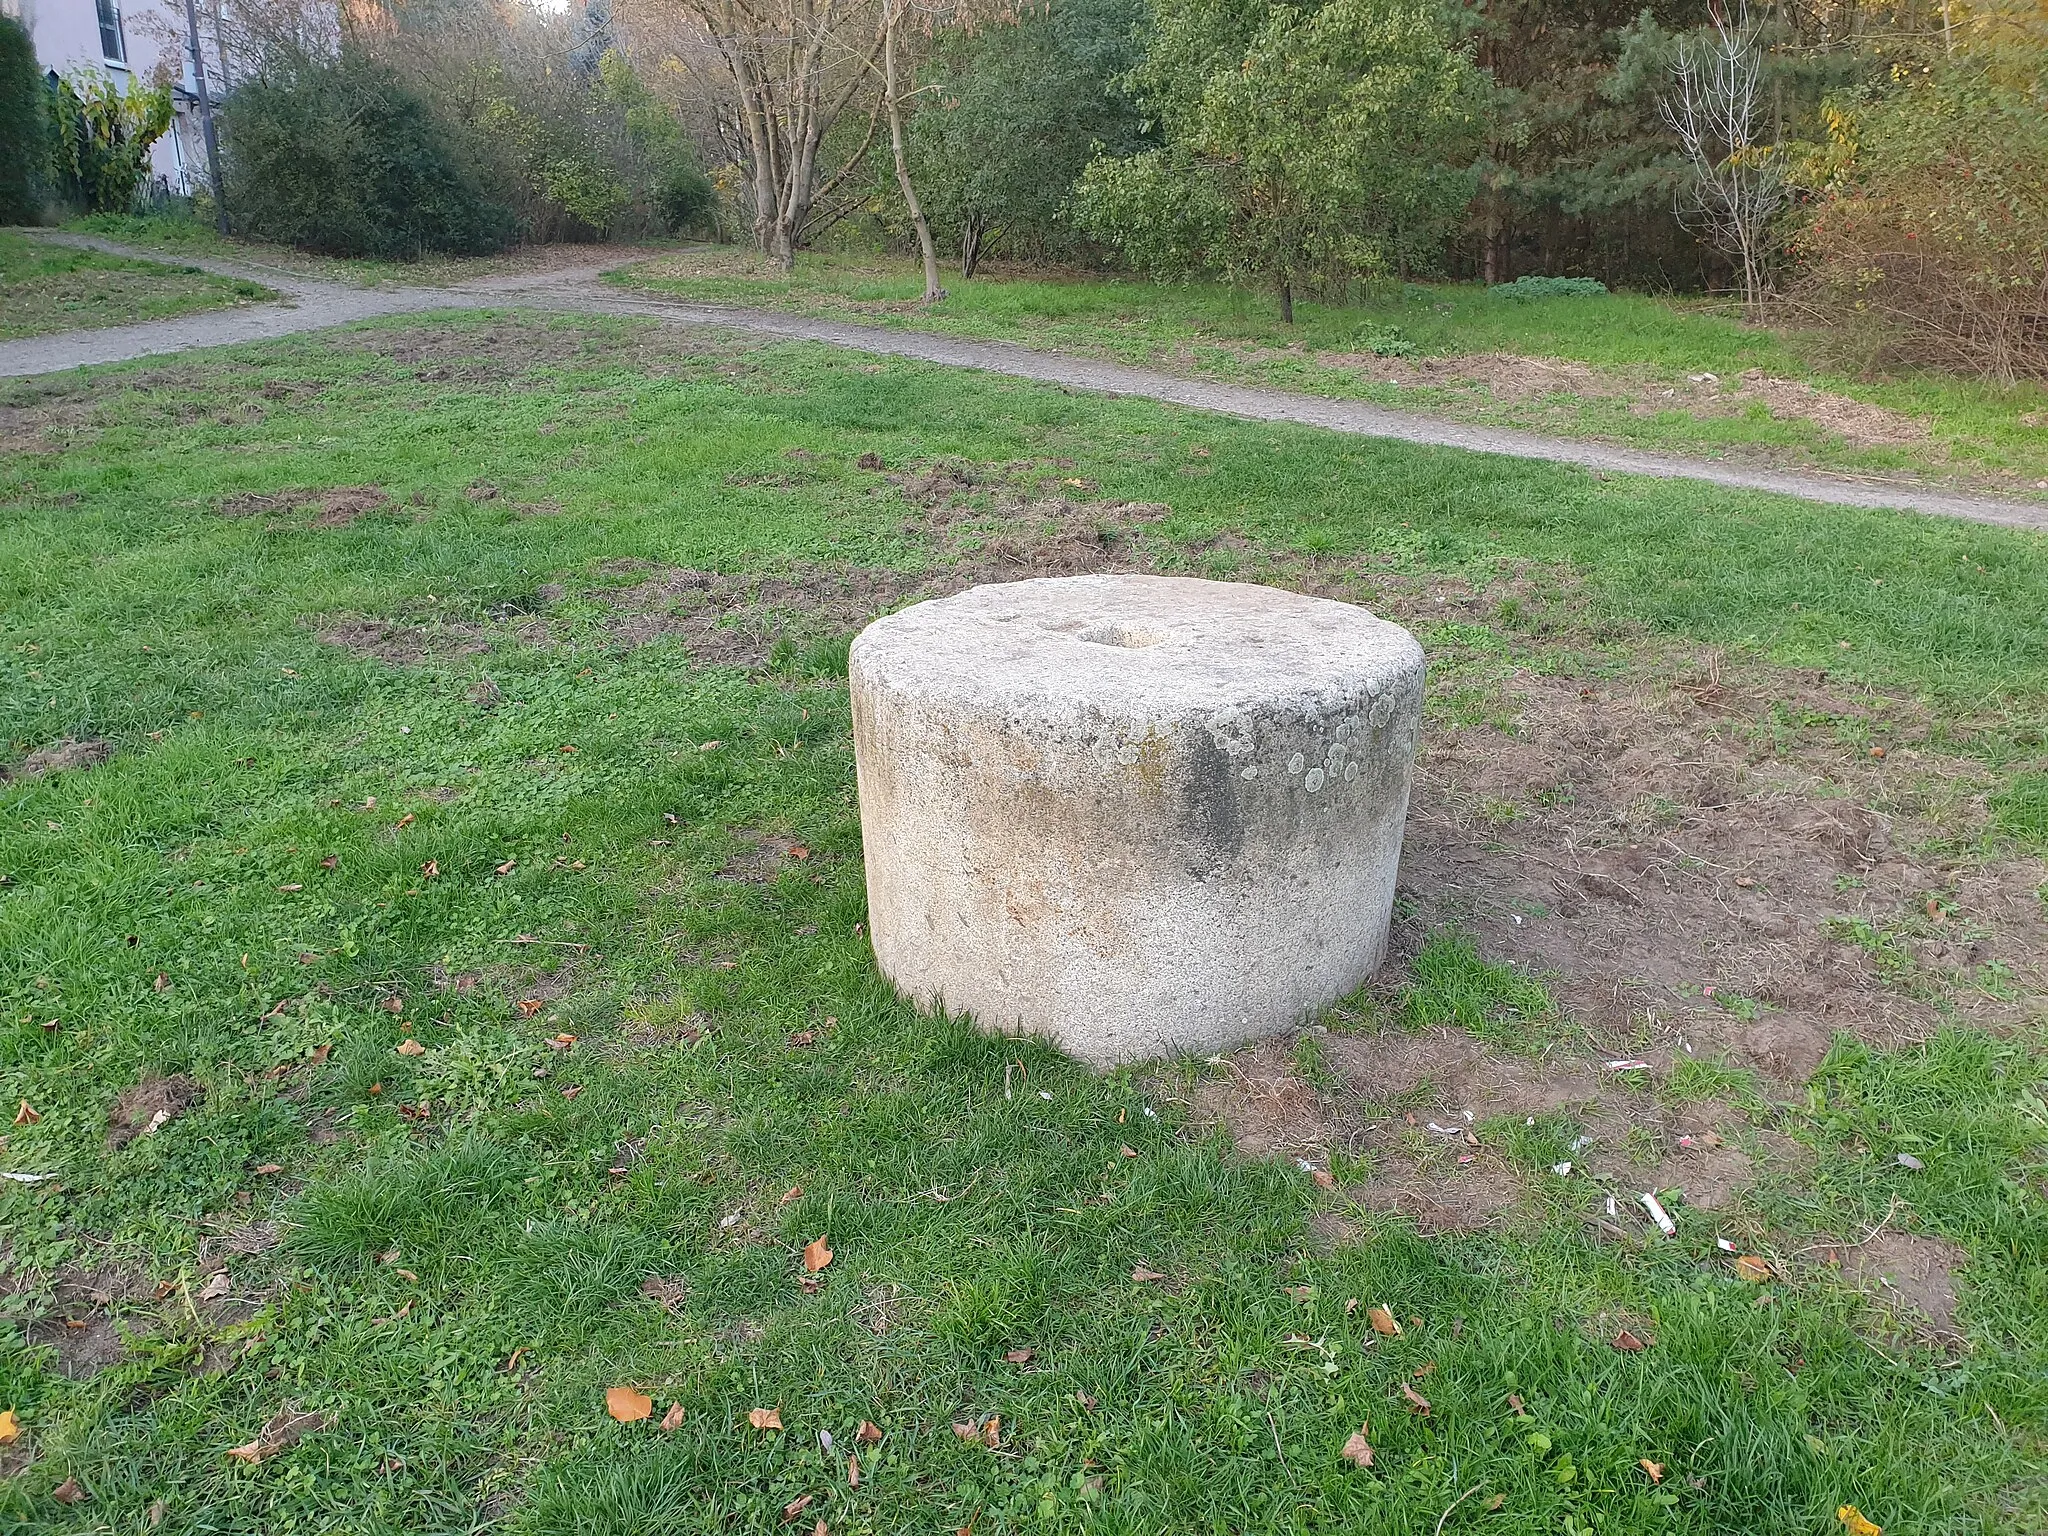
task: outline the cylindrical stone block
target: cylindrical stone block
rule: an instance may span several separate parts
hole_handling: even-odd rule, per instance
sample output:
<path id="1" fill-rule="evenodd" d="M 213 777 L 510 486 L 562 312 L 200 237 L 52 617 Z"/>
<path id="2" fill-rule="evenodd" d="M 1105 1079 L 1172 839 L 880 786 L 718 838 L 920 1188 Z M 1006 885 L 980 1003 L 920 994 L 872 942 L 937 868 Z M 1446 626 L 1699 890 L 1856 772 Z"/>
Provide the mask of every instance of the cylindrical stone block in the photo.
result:
<path id="1" fill-rule="evenodd" d="M 850 685 L 872 941 L 881 972 L 919 1003 L 972 1014 L 982 1028 L 1043 1035 L 1087 1063 L 1104 1066 L 1182 1051 L 1208 1052 L 1293 1026 L 1367 979 L 1384 957 L 1422 705 L 1424 657 L 1411 633 L 1356 606 L 1249 584 L 1118 574 L 1018 581 L 919 604 L 870 625 L 851 646 Z"/>

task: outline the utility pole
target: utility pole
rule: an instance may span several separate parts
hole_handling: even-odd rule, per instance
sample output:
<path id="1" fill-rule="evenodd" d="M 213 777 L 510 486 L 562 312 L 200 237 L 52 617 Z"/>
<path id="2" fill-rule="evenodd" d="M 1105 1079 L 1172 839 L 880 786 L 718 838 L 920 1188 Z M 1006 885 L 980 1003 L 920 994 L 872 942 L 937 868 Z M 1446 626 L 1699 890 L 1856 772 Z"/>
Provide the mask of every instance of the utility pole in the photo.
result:
<path id="1" fill-rule="evenodd" d="M 217 228 L 223 239 L 229 235 L 229 227 L 216 133 L 203 59 L 195 0 L 185 0 L 190 54 L 211 187 L 216 209 Z"/>

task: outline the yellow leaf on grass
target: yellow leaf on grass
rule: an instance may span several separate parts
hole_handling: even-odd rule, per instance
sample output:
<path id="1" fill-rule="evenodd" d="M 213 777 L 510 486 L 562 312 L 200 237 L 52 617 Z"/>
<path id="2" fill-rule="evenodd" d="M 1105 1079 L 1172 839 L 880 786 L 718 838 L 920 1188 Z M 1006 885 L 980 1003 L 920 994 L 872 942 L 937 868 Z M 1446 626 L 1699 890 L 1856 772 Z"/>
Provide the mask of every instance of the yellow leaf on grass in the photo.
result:
<path id="1" fill-rule="evenodd" d="M 395 1047 L 397 1053 L 408 1057 L 424 1055 L 426 1049 L 418 1040 L 408 1038 Z"/>
<path id="2" fill-rule="evenodd" d="M 883 1437 L 883 1432 L 873 1422 L 862 1420 L 855 1433 L 856 1442 L 862 1444 L 875 1444 L 880 1442 Z"/>
<path id="3" fill-rule="evenodd" d="M 0 1410 L 0 1445 L 11 1444 L 19 1438 L 20 1427 L 15 1410 Z"/>
<path id="4" fill-rule="evenodd" d="M 680 1427 L 684 1421 L 685 1411 L 681 1403 L 673 1403 L 658 1425 L 662 1432 L 672 1432 Z"/>
<path id="5" fill-rule="evenodd" d="M 815 1273 L 821 1271 L 831 1263 L 834 1256 L 833 1251 L 827 1244 L 825 1236 L 821 1235 L 807 1244 L 803 1252 L 804 1267 L 808 1272 Z"/>
<path id="6" fill-rule="evenodd" d="M 1638 1463 L 1653 1484 L 1660 1484 L 1666 1471 L 1664 1465 L 1647 1458 L 1641 1458 Z"/>
<path id="7" fill-rule="evenodd" d="M 749 1410 L 749 1421 L 752 1427 L 758 1430 L 782 1430 L 784 1426 L 780 1414 L 779 1408 L 757 1408 Z"/>
<path id="8" fill-rule="evenodd" d="M 1761 1257 L 1752 1255 L 1738 1256 L 1734 1263 L 1734 1268 L 1738 1276 L 1747 1281 L 1755 1283 L 1769 1279 L 1774 1272 L 1768 1261 Z"/>
<path id="9" fill-rule="evenodd" d="M 25 1098 L 20 1100 L 17 1112 L 12 1123 L 18 1127 L 32 1125 L 38 1122 L 41 1116 Z"/>
<path id="10" fill-rule="evenodd" d="M 632 1387 L 613 1387 L 606 1391 L 606 1408 L 609 1415 L 618 1422 L 629 1423 L 646 1419 L 651 1415 L 653 1404 L 651 1397 Z"/>
<path id="11" fill-rule="evenodd" d="M 1162 1273 L 1142 1266 L 1134 1267 L 1131 1276 L 1132 1281 L 1139 1283 L 1152 1283 L 1162 1281 L 1168 1278 Z"/>
<path id="12" fill-rule="evenodd" d="M 1871 1521 L 1854 1505 L 1843 1505 L 1838 1508 L 1836 1516 L 1851 1536 L 1882 1536 L 1883 1527 Z"/>
<path id="13" fill-rule="evenodd" d="M 1388 1308 L 1382 1305 L 1373 1307 L 1368 1310 L 1368 1320 L 1376 1333 L 1387 1336 L 1399 1336 L 1402 1331 L 1401 1326 Z"/>

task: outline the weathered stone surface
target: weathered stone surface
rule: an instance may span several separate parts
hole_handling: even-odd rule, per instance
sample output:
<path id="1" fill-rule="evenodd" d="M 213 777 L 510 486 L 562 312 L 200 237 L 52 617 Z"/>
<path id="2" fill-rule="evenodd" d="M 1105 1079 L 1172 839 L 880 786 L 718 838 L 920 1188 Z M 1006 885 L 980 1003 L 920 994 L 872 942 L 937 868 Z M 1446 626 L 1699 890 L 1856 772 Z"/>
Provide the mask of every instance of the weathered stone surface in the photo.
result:
<path id="1" fill-rule="evenodd" d="M 1207 1052 L 1290 1026 L 1364 981 L 1383 958 L 1422 707 L 1423 653 L 1409 632 L 1351 605 L 1245 584 L 1126 574 L 991 585 L 912 607 L 867 627 L 851 647 L 850 678 L 873 944 L 882 972 L 918 1002 L 971 1013 L 984 1028 L 1041 1034 L 1100 1066 L 1185 1050 Z"/>

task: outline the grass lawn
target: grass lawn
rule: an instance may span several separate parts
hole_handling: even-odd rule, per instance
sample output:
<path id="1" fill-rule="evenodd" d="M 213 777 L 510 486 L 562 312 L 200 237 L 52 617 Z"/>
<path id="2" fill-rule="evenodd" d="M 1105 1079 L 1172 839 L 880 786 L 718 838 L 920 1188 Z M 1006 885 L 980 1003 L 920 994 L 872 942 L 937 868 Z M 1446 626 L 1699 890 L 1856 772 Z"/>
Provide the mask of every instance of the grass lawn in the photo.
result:
<path id="1" fill-rule="evenodd" d="M 2039 536 L 1244 423 L 806 346 L 749 347 L 630 321 L 510 315 L 421 320 L 0 386 L 0 1094 L 17 1110 L 1 1151 L 0 1419 L 0 1520 L 47 1531 L 676 1533 L 693 1532 L 1837 1532 L 1846 1505 L 1893 1532 L 2035 1532 L 2048 1522 L 2048 622 L 2048 547 Z M 874 612 L 970 581 L 1107 568 L 1253 577 L 1367 600 L 1423 637 L 1432 688 L 1391 963 L 1379 981 L 1294 1038 L 1097 1077 L 1044 1048 L 917 1015 L 877 980 L 868 950 L 843 669 L 846 637 Z M 1660 1190 L 1678 1234 L 1660 1237 L 1635 1197 Z M 645 1419 L 607 1413 L 611 1388 L 645 1394 Z"/>
<path id="2" fill-rule="evenodd" d="M 605 263 L 620 265 L 658 255 L 666 242 L 649 242 L 627 246 L 571 244 L 525 246 L 492 256 L 457 256 L 429 253 L 416 260 L 325 256 L 292 247 L 242 239 L 222 239 L 211 225 L 185 216 L 99 214 L 74 219 L 66 228 L 174 256 L 237 261 L 323 281 L 371 287 L 400 286 L 445 286 L 481 277 Z"/>
<path id="3" fill-rule="evenodd" d="M 251 282 L 212 276 L 190 267 L 166 265 L 55 245 L 0 230 L 0 340 L 152 320 L 276 297 L 273 291 Z"/>
<path id="4" fill-rule="evenodd" d="M 1352 306 L 1301 302 L 1294 327 L 1282 326 L 1270 300 L 1213 284 L 1168 285 L 998 269 L 971 283 L 952 279 L 947 300 L 930 309 L 917 302 L 923 283 L 912 262 L 879 256 L 805 255 L 793 279 L 776 272 L 749 250 L 704 247 L 614 273 L 620 283 L 702 300 L 773 307 L 1074 352 L 1235 382 L 1263 384 L 1571 436 L 1591 437 L 1695 456 L 1833 469 L 1859 475 L 1956 481 L 2027 495 L 2048 492 L 2048 391 L 2030 384 L 2009 390 L 1933 374 L 1877 379 L 1850 377 L 1823 361 L 1814 337 L 1745 326 L 1719 305 L 1628 294 L 1529 301 L 1494 296 L 1476 285 L 1389 285 L 1383 294 Z"/>

